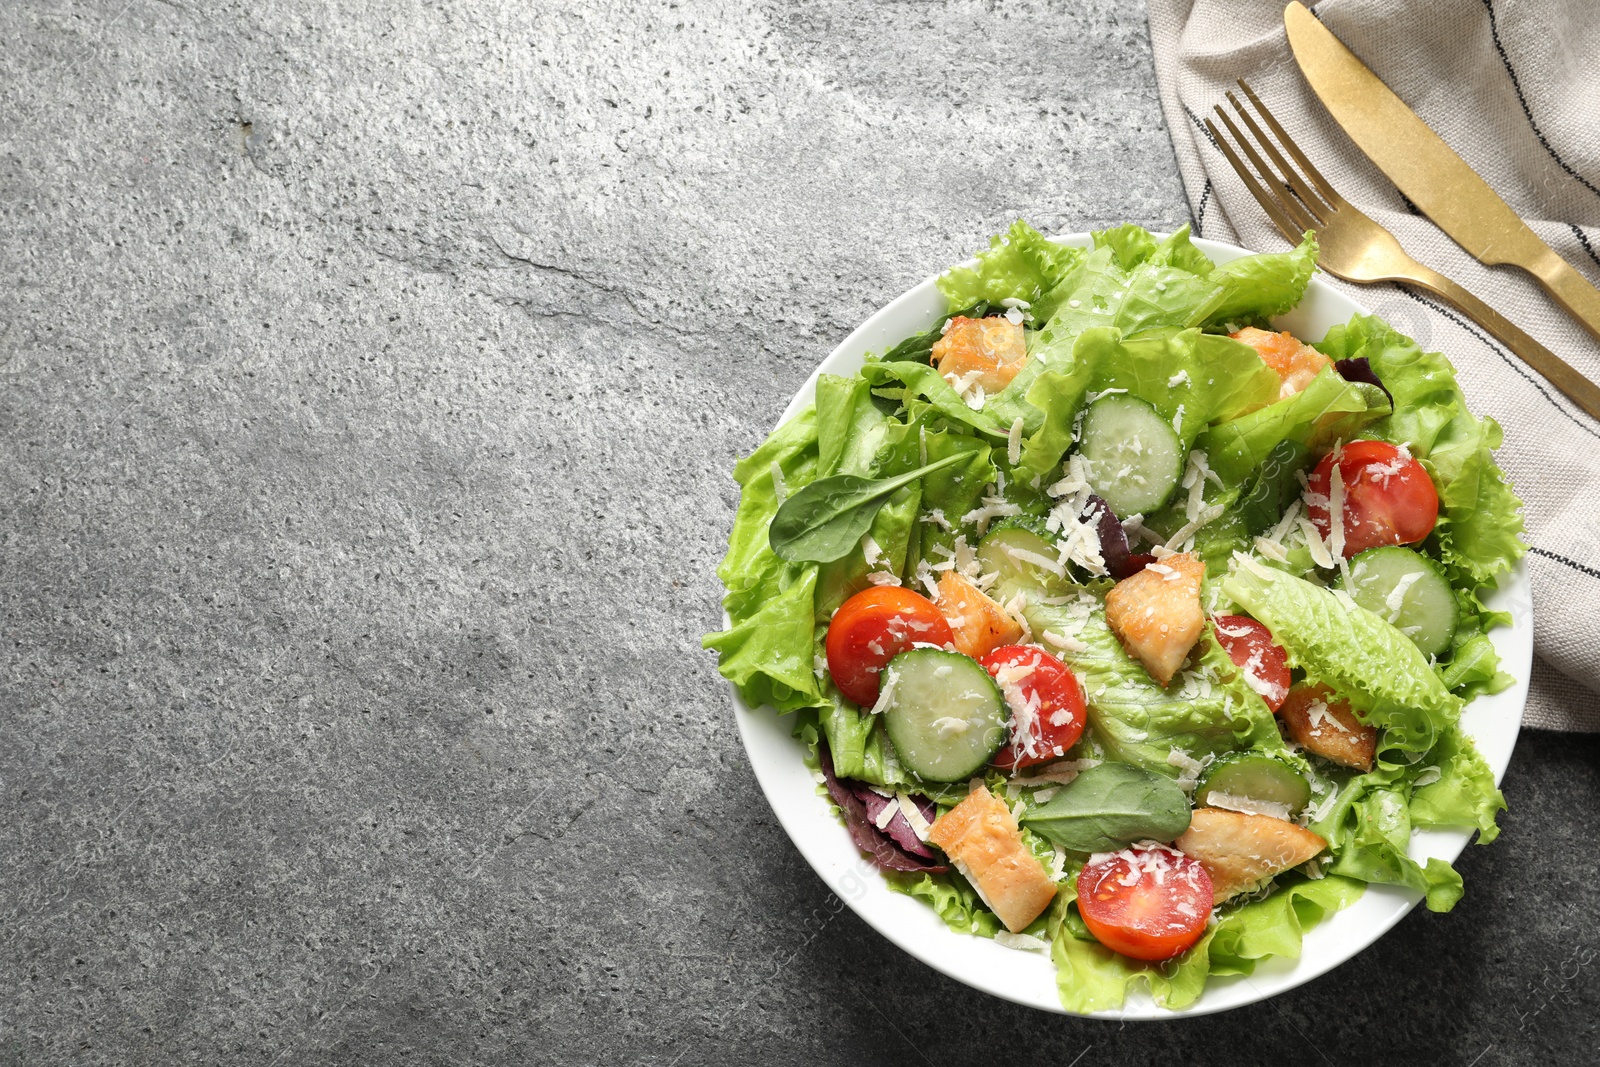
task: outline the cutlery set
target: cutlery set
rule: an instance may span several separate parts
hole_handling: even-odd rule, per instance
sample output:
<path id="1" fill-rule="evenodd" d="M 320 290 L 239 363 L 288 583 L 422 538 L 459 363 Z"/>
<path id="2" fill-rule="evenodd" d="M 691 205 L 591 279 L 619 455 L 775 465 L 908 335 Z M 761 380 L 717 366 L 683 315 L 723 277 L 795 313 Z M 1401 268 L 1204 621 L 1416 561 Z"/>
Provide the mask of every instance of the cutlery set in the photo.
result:
<path id="1" fill-rule="evenodd" d="M 1284 13 L 1290 46 L 1308 83 L 1351 139 L 1415 206 L 1465 250 L 1486 265 L 1514 265 L 1530 273 L 1557 302 L 1592 335 L 1600 340 L 1600 292 L 1536 235 L 1487 183 L 1300 3 L 1290 3 Z M 1209 118 L 1205 124 L 1217 145 L 1277 229 L 1293 244 L 1308 230 L 1314 231 L 1321 247 L 1320 267 L 1354 283 L 1398 282 L 1423 289 L 1461 311 L 1593 417 L 1600 418 L 1600 387 L 1458 284 L 1413 259 L 1390 232 L 1340 196 L 1246 83 L 1238 83 L 1251 107 L 1246 108 L 1231 91 L 1226 97 L 1239 122 L 1220 104 L 1214 110 L 1228 136 Z"/>

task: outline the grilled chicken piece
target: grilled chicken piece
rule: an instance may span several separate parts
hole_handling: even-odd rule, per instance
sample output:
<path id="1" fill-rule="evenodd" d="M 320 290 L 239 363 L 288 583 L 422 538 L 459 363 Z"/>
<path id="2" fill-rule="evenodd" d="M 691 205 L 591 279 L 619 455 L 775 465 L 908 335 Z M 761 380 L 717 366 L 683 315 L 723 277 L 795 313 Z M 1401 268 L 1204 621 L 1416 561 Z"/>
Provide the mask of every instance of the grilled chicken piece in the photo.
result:
<path id="1" fill-rule="evenodd" d="M 965 383 L 969 374 L 974 376 L 970 381 L 981 386 L 987 395 L 1005 389 L 1027 361 L 1023 326 L 1002 317 L 972 319 L 958 316 L 952 319 L 948 330 L 932 349 L 932 357 L 941 375 Z"/>
<path id="2" fill-rule="evenodd" d="M 994 648 L 1016 643 L 1024 634 L 1022 626 L 1005 612 L 1002 607 L 963 576 L 953 570 L 944 572 L 938 583 L 939 594 L 936 603 L 952 630 L 956 650 L 977 660 Z"/>
<path id="3" fill-rule="evenodd" d="M 1331 361 L 1324 355 L 1287 332 L 1274 333 L 1247 326 L 1229 336 L 1251 346 L 1281 378 L 1280 400 L 1302 391 Z"/>
<path id="4" fill-rule="evenodd" d="M 1027 848 L 1009 808 L 980 784 L 957 806 L 938 818 L 929 830 L 928 840 L 943 850 L 960 873 L 973 885 L 982 899 L 1013 934 L 1024 929 L 1051 904 L 1057 889 L 1038 859 Z"/>
<path id="5" fill-rule="evenodd" d="M 1212 879 L 1215 903 L 1219 904 L 1231 896 L 1257 888 L 1268 879 L 1317 856 L 1326 846 L 1326 841 L 1318 835 L 1293 823 L 1270 816 L 1244 813 L 1214 808 L 1198 808 L 1192 814 L 1190 826 L 1174 843 L 1177 848 L 1203 865 Z"/>
<path id="6" fill-rule="evenodd" d="M 1106 598 L 1106 621 L 1131 656 L 1140 661 L 1154 678 L 1165 688 L 1182 666 L 1192 646 L 1204 630 L 1205 619 L 1199 598 L 1205 570 L 1204 564 L 1190 553 L 1166 556 L 1116 584 Z"/>
<path id="7" fill-rule="evenodd" d="M 1279 713 L 1292 739 L 1306 750 L 1338 764 L 1364 772 L 1372 770 L 1377 740 L 1377 729 L 1360 721 L 1349 702 L 1338 699 L 1327 686 L 1303 684 L 1293 687 Z"/>

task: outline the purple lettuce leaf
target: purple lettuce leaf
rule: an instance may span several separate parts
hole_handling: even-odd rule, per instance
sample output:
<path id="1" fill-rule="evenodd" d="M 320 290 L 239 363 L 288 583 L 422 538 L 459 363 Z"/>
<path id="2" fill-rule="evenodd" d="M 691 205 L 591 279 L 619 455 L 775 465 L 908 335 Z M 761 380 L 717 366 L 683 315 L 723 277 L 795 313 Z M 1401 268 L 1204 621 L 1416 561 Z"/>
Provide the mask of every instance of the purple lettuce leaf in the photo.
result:
<path id="1" fill-rule="evenodd" d="M 1335 362 L 1335 369 L 1345 381 L 1364 383 L 1374 385 L 1381 389 L 1389 399 L 1392 408 L 1394 403 L 1393 396 L 1370 365 L 1370 361 L 1366 356 L 1350 359 L 1342 359 Z"/>
<path id="2" fill-rule="evenodd" d="M 847 828 L 855 844 L 882 868 L 895 871 L 936 873 L 948 870 L 948 866 L 937 862 L 932 853 L 920 841 L 916 842 L 926 856 L 911 852 L 894 837 L 880 830 L 874 825 L 864 793 L 886 803 L 887 798 L 879 797 L 863 783 L 839 779 L 835 774 L 831 758 L 826 745 L 819 745 L 818 754 L 827 792 L 844 813 Z M 933 806 L 923 798 L 916 799 L 925 816 L 932 815 Z M 905 830 L 915 841 L 915 835 L 906 823 Z M 897 815 L 896 819 L 905 824 L 904 815 Z"/>

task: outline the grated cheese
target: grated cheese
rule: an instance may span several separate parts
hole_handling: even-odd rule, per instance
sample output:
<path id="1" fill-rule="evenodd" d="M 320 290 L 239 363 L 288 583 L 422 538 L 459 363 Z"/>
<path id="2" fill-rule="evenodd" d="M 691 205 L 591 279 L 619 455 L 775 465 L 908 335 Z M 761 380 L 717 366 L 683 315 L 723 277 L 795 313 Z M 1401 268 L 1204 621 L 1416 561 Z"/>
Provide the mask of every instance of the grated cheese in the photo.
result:
<path id="1" fill-rule="evenodd" d="M 995 934 L 994 939 L 995 943 L 1007 948 L 1028 951 L 1049 951 L 1050 943 L 1027 934 L 1015 934 L 1002 930 Z"/>
<path id="2" fill-rule="evenodd" d="M 1387 621 L 1392 624 L 1396 623 L 1403 607 L 1405 598 L 1412 586 L 1423 577 L 1421 572 L 1412 572 L 1402 577 L 1396 584 L 1385 599 L 1385 606 L 1388 611 Z"/>
<path id="3" fill-rule="evenodd" d="M 1207 795 L 1206 802 L 1208 806 L 1249 814 L 1263 815 L 1287 821 L 1291 818 L 1288 804 L 1269 802 L 1246 796 L 1232 794 L 1212 789 Z"/>
<path id="4" fill-rule="evenodd" d="M 1318 567 L 1331 569 L 1335 566 L 1332 555 L 1314 525 L 1309 518 L 1301 516 L 1297 523 L 1299 529 L 1304 536 L 1313 561 Z"/>
<path id="5" fill-rule="evenodd" d="M 1008 459 L 1012 467 L 1018 466 L 1021 458 L 1021 439 L 1024 426 L 1024 420 L 1022 416 L 1018 416 L 1014 420 L 1008 432 Z"/>
<path id="6" fill-rule="evenodd" d="M 1329 514 L 1330 533 L 1328 539 L 1328 548 L 1331 558 L 1344 559 L 1345 538 L 1344 517 L 1345 498 L 1344 483 L 1339 463 L 1334 463 L 1330 477 Z"/>
<path id="7" fill-rule="evenodd" d="M 898 672 L 886 667 L 880 677 L 880 693 L 878 699 L 868 713 L 876 716 L 894 705 L 894 691 L 899 679 Z"/>
<path id="8" fill-rule="evenodd" d="M 1164 545 L 1171 551 L 1184 551 L 1196 532 L 1223 514 L 1225 510 L 1224 505 L 1218 504 L 1207 507 L 1172 535 Z"/>

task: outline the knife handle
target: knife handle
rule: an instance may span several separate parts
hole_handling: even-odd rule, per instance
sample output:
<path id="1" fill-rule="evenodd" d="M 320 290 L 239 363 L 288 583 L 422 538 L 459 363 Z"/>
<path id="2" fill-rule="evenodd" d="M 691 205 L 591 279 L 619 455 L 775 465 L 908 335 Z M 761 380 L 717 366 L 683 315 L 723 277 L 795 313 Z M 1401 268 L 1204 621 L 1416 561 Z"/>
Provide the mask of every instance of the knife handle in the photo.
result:
<path id="1" fill-rule="evenodd" d="M 1476 322 L 1592 417 L 1600 420 L 1600 386 L 1591 381 L 1460 285 L 1418 263 L 1419 269 L 1405 279 L 1433 293 Z M 1588 285 L 1579 278 L 1579 284 Z"/>
<path id="2" fill-rule="evenodd" d="M 1546 247 L 1539 259 L 1526 267 L 1554 299 L 1570 313 L 1596 340 L 1600 340 L 1600 292 L 1570 265 L 1565 259 Z"/>

